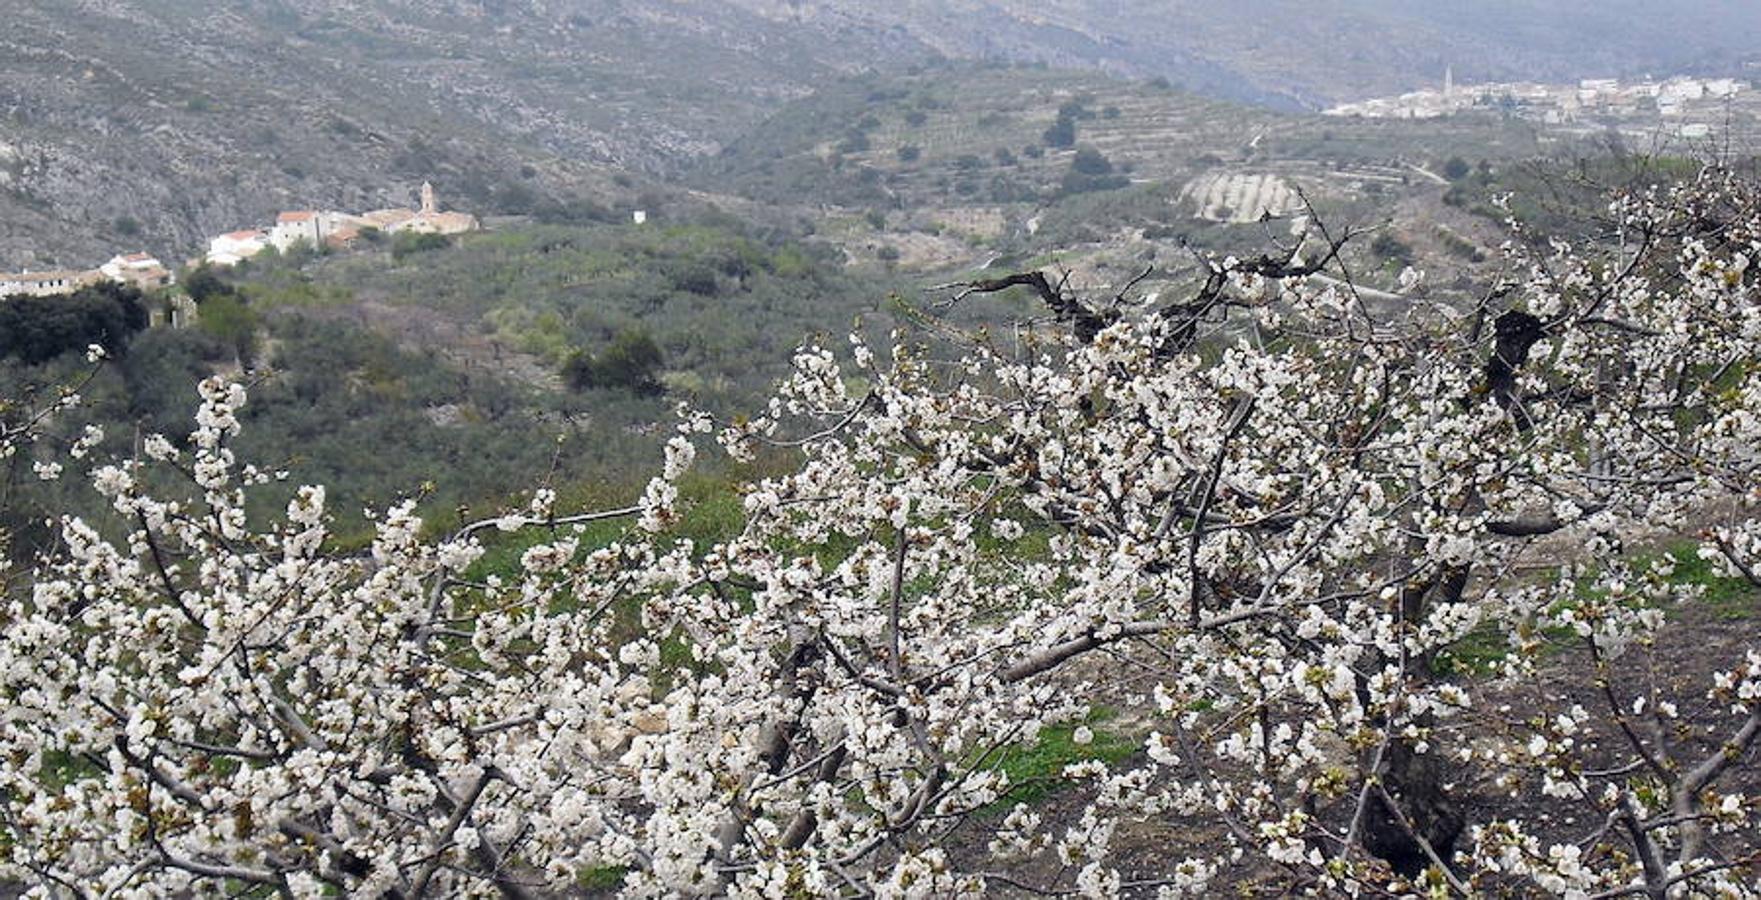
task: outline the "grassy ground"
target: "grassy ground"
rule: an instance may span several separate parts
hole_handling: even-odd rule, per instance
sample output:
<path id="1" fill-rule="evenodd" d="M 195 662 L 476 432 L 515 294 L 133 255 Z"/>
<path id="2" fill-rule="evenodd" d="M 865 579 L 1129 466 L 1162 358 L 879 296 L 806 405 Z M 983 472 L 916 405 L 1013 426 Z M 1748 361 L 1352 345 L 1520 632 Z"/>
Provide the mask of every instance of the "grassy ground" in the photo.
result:
<path id="1" fill-rule="evenodd" d="M 1723 622 L 1745 622 L 1761 617 L 1761 589 L 1742 578 L 1730 577 L 1719 572 L 1714 563 L 1698 556 L 1698 543 L 1691 539 L 1675 539 L 1652 550 L 1633 555 L 1630 561 L 1636 571 L 1647 571 L 1666 562 L 1669 574 L 1661 578 L 1666 585 L 1690 590 L 1697 595 L 1665 610 L 1671 622 L 1688 618 L 1706 617 Z M 1440 673 L 1470 676 L 1489 674 L 1510 654 L 1506 628 L 1502 623 L 1492 622 L 1481 626 L 1437 656 L 1434 665 Z M 1550 645 L 1562 647 L 1574 638 L 1568 630 L 1556 629 L 1545 635 Z M 1580 578 L 1580 591 L 1588 597 L 1592 578 Z M 1546 570 L 1537 577 L 1558 577 L 1554 571 Z"/>

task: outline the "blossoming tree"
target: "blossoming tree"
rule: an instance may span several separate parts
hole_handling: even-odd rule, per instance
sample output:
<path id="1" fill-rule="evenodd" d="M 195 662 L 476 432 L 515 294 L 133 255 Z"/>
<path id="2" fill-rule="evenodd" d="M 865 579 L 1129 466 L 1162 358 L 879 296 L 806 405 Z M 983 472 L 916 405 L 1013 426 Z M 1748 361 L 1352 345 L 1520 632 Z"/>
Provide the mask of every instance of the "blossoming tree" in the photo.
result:
<path id="1" fill-rule="evenodd" d="M 140 456 L 88 472 L 115 510 L 115 526 L 69 518 L 26 593 L 9 601 L 0 646 L 0 806 L 5 873 L 46 895 L 530 896 L 564 888 L 592 867 L 622 866 L 626 895 L 941 897 L 1016 892 L 1095 896 L 1200 894 L 1242 877 L 1327 894 L 1551 892 L 1605 897 L 1757 893 L 1756 737 L 1761 733 L 1761 651 L 1737 638 L 1706 680 L 1684 689 L 1650 665 L 1656 637 L 1695 591 L 1623 546 L 1643 527 L 1690 535 L 1725 575 L 1761 585 L 1759 503 L 1761 193 L 1732 175 L 1711 170 L 1693 184 L 1615 198 L 1607 236 L 1580 245 L 1512 240 L 1507 278 L 1469 309 L 1428 302 L 1418 284 L 1401 310 L 1378 310 L 1354 292 L 1335 237 L 1308 225 L 1282 250 L 1254 259 L 1206 259 L 1204 287 L 1178 303 L 1083 300 L 1041 274 L 967 285 L 959 300 L 1018 284 L 1040 293 L 1051 315 L 1007 334 L 958 334 L 960 359 L 898 347 L 805 348 L 764 412 L 719 430 L 729 452 L 791 447 L 796 465 L 746 487 L 740 533 L 710 547 L 678 538 L 678 480 L 715 424 L 688 413 L 646 495 L 628 509 L 565 515 L 542 490 L 527 509 L 432 538 L 406 504 L 381 515 L 368 553 L 331 552 L 323 488 L 298 487 L 278 522 L 249 522 L 244 499 L 284 484 L 232 456 L 243 389 L 211 379 L 188 447 L 150 438 Z M 1140 703 L 1143 751 L 1115 767 L 1095 760 L 1067 768 L 1081 810 L 1060 820 L 1021 800 L 998 757 L 1102 703 Z M 1120 869 L 1117 836 L 1156 820 L 1204 823 L 1208 837 L 1170 846 L 1156 871 Z M 484 574 L 485 541 L 504 531 L 536 534 L 513 574 Z M 1451 648 L 1490 636 L 1500 650 L 1487 672 L 1450 672 Z M 589 545 L 587 523 L 628 520 L 625 537 Z M 1576 693 L 1524 689 L 1552 677 L 1576 678 Z"/>

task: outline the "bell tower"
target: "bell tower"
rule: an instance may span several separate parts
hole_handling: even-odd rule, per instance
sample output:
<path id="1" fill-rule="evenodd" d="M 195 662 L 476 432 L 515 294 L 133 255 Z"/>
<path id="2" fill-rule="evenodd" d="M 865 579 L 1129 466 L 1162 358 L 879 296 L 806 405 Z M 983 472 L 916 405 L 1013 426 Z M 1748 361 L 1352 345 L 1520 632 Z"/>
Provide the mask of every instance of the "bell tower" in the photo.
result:
<path id="1" fill-rule="evenodd" d="M 435 215 L 438 211 L 436 193 L 434 188 L 430 182 L 426 181 L 422 185 L 420 191 L 421 213 L 425 215 Z"/>

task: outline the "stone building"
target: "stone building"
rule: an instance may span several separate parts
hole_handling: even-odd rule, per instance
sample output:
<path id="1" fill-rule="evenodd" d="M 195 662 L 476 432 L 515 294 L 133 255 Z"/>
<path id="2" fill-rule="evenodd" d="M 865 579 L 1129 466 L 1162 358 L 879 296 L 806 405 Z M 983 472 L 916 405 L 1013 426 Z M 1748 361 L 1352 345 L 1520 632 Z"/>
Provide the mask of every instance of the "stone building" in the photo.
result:
<path id="1" fill-rule="evenodd" d="M 46 270 L 38 272 L 0 273 L 0 298 L 19 295 L 38 296 L 49 296 L 72 293 L 84 287 L 98 283 L 104 276 L 96 270 Z"/>
<path id="2" fill-rule="evenodd" d="M 390 233 L 406 232 L 449 235 L 480 230 L 481 226 L 477 218 L 467 213 L 441 210 L 436 192 L 431 183 L 425 181 L 420 190 L 420 208 L 415 210 L 393 208 L 371 211 L 359 217 L 362 225 Z"/>
<path id="3" fill-rule="evenodd" d="M 314 250 L 322 245 L 323 237 L 320 214 L 316 211 L 303 210 L 280 212 L 268 240 L 278 251 L 286 253 L 302 242 Z"/>

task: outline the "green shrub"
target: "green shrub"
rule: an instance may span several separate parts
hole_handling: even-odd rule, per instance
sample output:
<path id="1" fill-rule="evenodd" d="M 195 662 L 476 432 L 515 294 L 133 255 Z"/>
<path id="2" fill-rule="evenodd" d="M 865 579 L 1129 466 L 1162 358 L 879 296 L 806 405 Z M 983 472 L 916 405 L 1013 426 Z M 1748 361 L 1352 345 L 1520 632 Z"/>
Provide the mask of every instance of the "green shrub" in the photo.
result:
<path id="1" fill-rule="evenodd" d="M 1060 117 L 1056 123 L 1046 129 L 1042 135 L 1042 141 L 1045 146 L 1055 148 L 1068 148 L 1074 146 L 1076 142 L 1076 129 L 1075 120 L 1067 117 Z"/>
<path id="2" fill-rule="evenodd" d="M 1411 265 L 1414 259 L 1414 254 L 1412 248 L 1389 232 L 1383 231 L 1370 243 L 1370 250 L 1378 256 L 1387 261 L 1402 265 Z"/>
<path id="3" fill-rule="evenodd" d="M 1129 185 L 1129 177 L 1115 173 L 1114 166 L 1104 154 L 1092 147 L 1080 147 L 1072 160 L 1071 166 L 1063 178 L 1060 188 L 1062 194 L 1069 195 L 1098 191 L 1115 190 Z"/>
<path id="4" fill-rule="evenodd" d="M 857 130 L 850 130 L 836 148 L 839 154 L 851 154 L 863 152 L 870 149 L 870 143 L 867 133 Z"/>
<path id="5" fill-rule="evenodd" d="M 1098 150 L 1091 146 L 1084 146 L 1078 149 L 1072 161 L 1071 170 L 1079 174 L 1095 176 L 1112 174 L 1113 166 L 1110 160 Z"/>
<path id="6" fill-rule="evenodd" d="M 452 245 L 448 236 L 438 234 L 406 232 L 397 232 L 392 242 L 392 255 L 395 260 L 401 261 L 410 255 L 444 249 Z"/>
<path id="7" fill-rule="evenodd" d="M 197 324 L 201 330 L 233 351 L 241 365 L 249 366 L 255 361 L 261 319 L 236 291 L 210 295 L 198 308 Z"/>
<path id="8" fill-rule="evenodd" d="M 577 390 L 600 389 L 621 389 L 644 395 L 658 394 L 662 391 L 659 376 L 665 358 L 658 344 L 645 331 L 627 330 L 619 333 L 610 346 L 596 355 L 577 350 L 565 361 L 562 373 L 566 381 Z"/>

